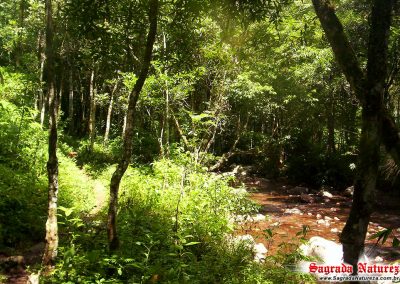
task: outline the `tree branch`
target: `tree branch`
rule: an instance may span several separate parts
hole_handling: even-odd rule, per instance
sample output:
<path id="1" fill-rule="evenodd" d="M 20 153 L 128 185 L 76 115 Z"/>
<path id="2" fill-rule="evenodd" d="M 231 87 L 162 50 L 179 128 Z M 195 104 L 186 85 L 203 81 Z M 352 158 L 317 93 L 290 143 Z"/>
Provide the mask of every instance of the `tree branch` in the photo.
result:
<path id="1" fill-rule="evenodd" d="M 350 84 L 358 99 L 362 102 L 364 101 L 364 85 L 365 77 L 363 72 L 360 67 L 358 60 L 352 47 L 345 33 L 342 25 L 340 21 L 337 17 L 332 3 L 328 0 L 312 0 L 313 5 L 329 43 L 330 44 L 337 62 L 342 70 L 347 80 Z"/>

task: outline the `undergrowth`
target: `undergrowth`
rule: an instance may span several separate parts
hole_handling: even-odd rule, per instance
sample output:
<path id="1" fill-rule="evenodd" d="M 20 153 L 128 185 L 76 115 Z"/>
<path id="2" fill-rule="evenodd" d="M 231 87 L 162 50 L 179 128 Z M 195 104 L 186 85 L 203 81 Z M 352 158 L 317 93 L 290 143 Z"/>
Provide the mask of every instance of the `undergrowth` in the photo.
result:
<path id="1" fill-rule="evenodd" d="M 263 263 L 254 262 L 252 249 L 241 242 L 234 242 L 230 234 L 234 231 L 234 224 L 229 221 L 232 214 L 253 214 L 257 206 L 250 201 L 244 191 L 240 194 L 228 185 L 231 178 L 208 173 L 202 168 L 194 164 L 190 155 L 179 153 L 172 159 L 163 159 L 156 161 L 150 166 L 129 168 L 121 185 L 118 221 L 118 229 L 121 245 L 119 250 L 111 255 L 108 251 L 105 228 L 106 212 L 102 211 L 99 216 L 90 220 L 82 220 L 77 212 L 65 208 L 62 213 L 63 232 L 66 234 L 61 241 L 59 261 L 52 277 L 48 279 L 48 283 L 238 283 L 305 283 L 300 275 L 285 268 L 283 262 L 271 261 Z M 115 166 L 110 166 L 97 177 L 106 184 L 110 179 Z"/>

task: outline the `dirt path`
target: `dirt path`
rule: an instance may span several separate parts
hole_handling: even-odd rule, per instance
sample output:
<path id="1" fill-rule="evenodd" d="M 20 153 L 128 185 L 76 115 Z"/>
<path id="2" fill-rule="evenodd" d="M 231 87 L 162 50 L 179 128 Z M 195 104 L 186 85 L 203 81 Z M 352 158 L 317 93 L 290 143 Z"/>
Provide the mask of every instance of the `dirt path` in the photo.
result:
<path id="1" fill-rule="evenodd" d="M 333 194 L 332 198 L 318 199 L 316 194 L 306 194 L 314 198 L 314 202 L 311 203 L 303 201 L 300 195 L 290 194 L 293 187 L 281 182 L 273 182 L 265 179 L 255 178 L 251 178 L 244 181 L 248 190 L 253 191 L 251 198 L 261 205 L 260 213 L 267 215 L 267 220 L 255 223 L 248 222 L 242 225 L 240 230 L 240 234 L 250 234 L 265 245 L 269 250 L 270 255 L 274 254 L 278 249 L 281 242 L 289 242 L 296 243 L 296 233 L 302 230 L 303 225 L 309 226 L 310 230 L 306 237 L 319 236 L 339 243 L 339 234 L 344 226 L 351 206 L 351 198 L 336 194 Z M 372 215 L 367 237 L 386 228 L 399 228 L 400 226 L 400 210 L 389 210 L 382 206 L 379 211 Z M 366 240 L 366 255 L 374 259 L 378 255 L 387 261 L 391 260 L 400 259 L 400 248 L 395 249 L 391 247 L 392 239 L 391 236 L 384 245 L 376 245 L 376 240 Z M 271 228 L 274 234 L 272 241 L 267 241 L 263 236 L 263 230 Z M 400 237 L 400 228 L 394 232 L 398 239 Z"/>
<path id="2" fill-rule="evenodd" d="M 97 215 L 107 204 L 108 193 L 107 189 L 100 180 L 95 180 L 87 174 L 83 172 L 86 178 L 87 182 L 93 184 L 93 193 L 95 196 L 95 205 L 89 213 L 87 217 L 91 218 Z M 15 267 L 8 271 L 5 275 L 7 278 L 7 280 L 2 282 L 0 278 L 0 283 L 11 284 L 21 284 L 32 283 L 28 281 L 31 274 L 25 270 L 25 265 L 22 264 Z M 27 265 L 31 265 L 36 263 L 40 263 L 42 252 L 43 254 L 44 243 L 39 243 L 34 246 L 28 250 L 24 254 L 24 258 Z M 0 258 L 2 257 L 0 254 Z"/>
<path id="3" fill-rule="evenodd" d="M 108 193 L 106 188 L 99 180 L 95 180 L 94 182 L 94 186 L 95 202 L 95 206 L 91 211 L 89 214 L 90 215 L 95 215 L 101 211 L 106 205 L 108 195 L 106 194 Z"/>

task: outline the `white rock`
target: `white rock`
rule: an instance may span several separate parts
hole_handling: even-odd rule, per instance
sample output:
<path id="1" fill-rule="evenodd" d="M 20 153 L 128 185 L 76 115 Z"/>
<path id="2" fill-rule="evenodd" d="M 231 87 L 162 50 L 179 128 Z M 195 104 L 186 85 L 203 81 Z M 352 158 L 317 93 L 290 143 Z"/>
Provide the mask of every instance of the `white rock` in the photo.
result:
<path id="1" fill-rule="evenodd" d="M 328 221 L 331 221 L 332 219 L 332 218 L 328 216 L 324 216 L 324 219 Z"/>
<path id="2" fill-rule="evenodd" d="M 254 222 L 261 222 L 266 220 L 266 216 L 262 214 L 258 214 L 256 215 L 251 217 L 251 218 L 253 221 Z"/>
<path id="3" fill-rule="evenodd" d="M 268 252 L 267 248 L 262 243 L 258 243 L 254 245 L 253 250 L 255 254 L 254 260 L 258 262 L 261 262 L 265 260 L 267 252 Z"/>
<path id="4" fill-rule="evenodd" d="M 304 255 L 318 258 L 320 263 L 330 264 L 335 265 L 342 263 L 343 255 L 343 250 L 342 245 L 332 241 L 323 238 L 318 236 L 315 236 L 310 238 L 309 242 L 300 246 L 299 249 Z M 364 262 L 368 262 L 368 259 L 364 253 L 360 258 L 360 261 Z"/>
<path id="5" fill-rule="evenodd" d="M 334 217 L 335 222 L 336 221 L 337 221 L 341 220 L 337 217 Z"/>
<path id="6" fill-rule="evenodd" d="M 338 233 L 339 230 L 336 228 L 332 228 L 330 231 L 333 233 Z"/>
<path id="7" fill-rule="evenodd" d="M 320 219 L 315 222 L 318 224 L 324 224 L 327 222 L 325 220 L 321 219 Z"/>
<path id="8" fill-rule="evenodd" d="M 29 275 L 28 279 L 27 284 L 39 284 L 39 274 L 37 274 L 33 273 Z"/>
<path id="9" fill-rule="evenodd" d="M 254 245 L 254 252 L 260 254 L 266 254 L 268 251 L 264 244 L 262 243 L 258 243 Z"/>
<path id="10" fill-rule="evenodd" d="M 318 214 L 316 215 L 317 219 L 318 219 L 322 218 L 321 214 Z"/>
<path id="11" fill-rule="evenodd" d="M 312 216 L 312 213 L 308 212 L 310 213 L 307 213 L 308 216 Z"/>
<path id="12" fill-rule="evenodd" d="M 291 209 L 286 209 L 284 210 L 284 214 L 300 214 L 302 213 L 301 210 L 300 210 L 297 208 L 293 208 Z"/>
<path id="13" fill-rule="evenodd" d="M 330 192 L 322 190 L 322 191 L 319 192 L 319 195 L 323 197 L 329 198 L 333 198 L 333 196 Z"/>
<path id="14" fill-rule="evenodd" d="M 380 256 L 376 256 L 374 260 L 376 262 L 383 262 L 384 259 L 381 257 Z"/>

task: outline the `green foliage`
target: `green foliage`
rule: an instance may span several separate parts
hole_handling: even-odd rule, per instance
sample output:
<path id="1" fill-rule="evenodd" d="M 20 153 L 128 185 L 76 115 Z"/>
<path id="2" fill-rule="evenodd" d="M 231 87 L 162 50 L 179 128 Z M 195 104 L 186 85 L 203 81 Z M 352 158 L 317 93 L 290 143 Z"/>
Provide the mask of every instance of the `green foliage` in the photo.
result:
<path id="1" fill-rule="evenodd" d="M 40 125 L 34 121 L 34 111 L 26 107 L 18 108 L 13 104 L 4 100 L 0 100 L 0 192 L 2 197 L 0 201 L 0 245 L 13 246 L 20 246 L 26 239 L 39 240 L 43 237 L 44 219 L 46 211 L 46 179 L 45 172 L 46 150 L 45 146 L 46 136 L 46 132 L 42 131 Z"/>
<path id="2" fill-rule="evenodd" d="M 102 141 L 102 137 L 98 137 L 91 149 L 91 144 L 90 139 L 85 139 L 80 141 L 78 149 L 76 158 L 78 165 L 85 166 L 86 171 L 90 173 L 95 174 L 101 171 L 117 161 L 121 154 L 121 149 L 122 143 L 121 138 L 117 138 L 110 141 L 106 144 Z"/>
<path id="3" fill-rule="evenodd" d="M 64 207 L 73 208 L 79 212 L 83 213 L 88 212 L 95 206 L 95 195 L 94 193 L 95 185 L 91 178 L 82 170 L 78 168 L 73 160 L 63 155 L 59 155 L 59 204 Z"/>
<path id="4" fill-rule="evenodd" d="M 41 128 L 39 124 L 35 122 L 35 112 L 31 109 L 24 107 L 18 108 L 13 104 L 4 100 L 0 100 L 0 141 L 1 145 L 0 150 L 0 160 L 14 168 L 37 171 L 36 176 L 40 176 L 44 170 L 43 164 L 46 159 L 46 147 L 45 149 L 46 134 Z"/>
<path id="5" fill-rule="evenodd" d="M 238 194 L 228 184 L 230 178 L 209 174 L 194 164 L 191 155 L 173 152 L 173 160 L 164 159 L 156 161 L 149 167 L 129 168 L 122 183 L 118 224 L 121 247 L 117 254 L 109 255 L 107 251 L 106 238 L 102 225 L 96 221 L 79 219 L 76 208 L 61 208 L 60 215 L 62 236 L 59 261 L 55 272 L 50 281 L 68 283 L 145 283 L 155 280 L 165 283 L 276 283 L 274 277 L 281 279 L 299 279 L 284 268 L 274 268 L 255 263 L 251 249 L 240 242 L 233 242 L 228 234 L 232 232 L 233 226 L 229 221 L 231 214 L 249 214 L 255 210 L 254 204 L 248 200 L 245 194 Z M 110 167 L 99 176 L 100 180 L 109 181 L 114 167 Z"/>

